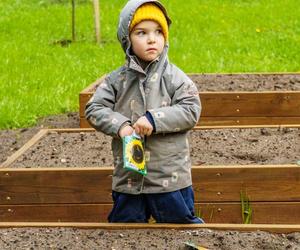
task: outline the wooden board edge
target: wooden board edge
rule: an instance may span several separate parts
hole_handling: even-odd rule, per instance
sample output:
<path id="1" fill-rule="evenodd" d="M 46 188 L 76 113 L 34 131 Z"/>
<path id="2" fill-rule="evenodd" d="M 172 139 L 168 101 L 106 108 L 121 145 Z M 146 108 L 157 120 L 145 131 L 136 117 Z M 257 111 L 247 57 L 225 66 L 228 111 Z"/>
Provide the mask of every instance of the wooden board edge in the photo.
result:
<path id="1" fill-rule="evenodd" d="M 0 205 L 0 218 L 2 222 L 84 222 L 86 223 L 107 222 L 107 218 L 113 206 L 112 200 L 110 203 L 62 203 L 38 204 Z M 253 210 L 252 224 L 288 224 L 295 225 L 300 223 L 299 217 L 300 209 L 299 211 L 300 202 L 251 202 L 251 206 Z M 229 223 L 233 224 L 242 223 L 241 206 L 241 202 L 196 202 L 195 205 L 196 213 L 201 214 L 201 217 L 208 223 Z M 278 216 L 276 215 L 285 213 L 284 217 Z"/>
<path id="2" fill-rule="evenodd" d="M 81 92 L 80 90 L 79 96 L 83 94 L 88 94 L 93 93 L 91 94 L 95 93 L 91 91 L 91 88 L 93 88 L 93 86 L 103 81 L 107 75 L 105 74 L 103 75 L 99 78 L 97 79 L 92 83 L 84 89 Z"/>
<path id="3" fill-rule="evenodd" d="M 4 168 L 0 168 L 0 173 L 19 172 L 55 172 L 59 171 L 66 172 L 72 172 L 77 171 L 75 172 L 97 171 L 104 172 L 110 170 L 108 171 L 113 171 L 114 167 L 112 166 L 105 166 L 101 167 L 43 167 L 33 168 L 35 167 L 30 168 L 26 167 L 22 168 L 10 168 L 6 167 Z M 192 166 L 192 170 L 198 170 L 196 169 L 207 170 L 212 169 L 216 170 L 220 170 L 239 169 L 243 170 L 248 169 L 257 169 L 261 170 L 268 169 L 277 169 L 282 168 L 287 169 L 287 170 L 292 168 L 299 169 L 299 165 L 295 164 L 273 164 L 265 165 L 253 164 L 249 164 L 247 165 L 196 165 Z"/>
<path id="4" fill-rule="evenodd" d="M 222 126 L 218 125 L 202 126 L 196 126 L 192 129 L 195 130 L 200 130 L 217 129 L 241 129 L 260 128 L 279 128 L 277 129 L 286 128 L 300 128 L 300 124 L 283 124 L 277 125 L 265 124 L 263 125 L 226 125 Z"/>
<path id="5" fill-rule="evenodd" d="M 238 95 L 256 95 L 259 97 L 266 95 L 272 94 L 281 95 L 288 95 L 290 94 L 295 95 L 299 95 L 300 91 L 298 90 L 281 90 L 273 91 L 269 90 L 251 91 L 243 91 L 239 90 L 239 91 L 232 90 L 232 91 L 227 90 L 225 91 L 199 91 L 199 95 L 207 95 L 211 96 L 218 95 L 227 95 L 231 96 Z M 97 81 L 93 83 L 85 89 L 80 92 L 80 96 L 93 95 L 95 91 L 91 90 L 96 85 L 100 83 L 103 79 L 102 78 Z"/>
<path id="6" fill-rule="evenodd" d="M 298 72 L 228 72 L 212 73 L 214 72 L 208 73 L 194 73 L 192 72 L 186 73 L 188 76 L 193 75 L 293 75 L 300 76 L 300 71 Z"/>
<path id="7" fill-rule="evenodd" d="M 4 168 L 9 166 L 16 160 L 24 153 L 33 145 L 37 142 L 49 132 L 49 130 L 47 129 L 42 129 L 36 134 L 28 141 L 18 150 L 13 154 L 7 158 L 7 160 L 3 162 L 0 166 L 0 168 Z"/>
<path id="8" fill-rule="evenodd" d="M 67 133 L 82 132 L 93 132 L 96 130 L 93 128 L 52 128 L 54 129 L 49 129 L 49 133 L 53 132 L 62 133 Z M 300 125 L 299 126 L 300 128 Z"/>
<path id="9" fill-rule="evenodd" d="M 226 125 L 222 126 L 218 125 L 202 126 L 196 126 L 191 130 L 198 130 L 217 129 L 237 129 L 264 128 L 279 128 L 277 129 L 284 128 L 300 128 L 300 124 L 285 124 L 275 125 L 266 124 L 262 125 Z M 50 132 L 54 131 L 59 132 L 92 132 L 96 130 L 93 128 L 69 128 L 57 129 L 53 128 L 55 129 L 49 129 Z"/>
<path id="10" fill-rule="evenodd" d="M 200 98 L 201 96 L 202 95 L 207 95 L 211 96 L 218 95 L 226 95 L 230 96 L 239 95 L 240 97 L 244 95 L 252 95 L 256 96 L 260 98 L 263 96 L 271 94 L 282 95 L 290 95 L 290 94 L 299 96 L 300 92 L 299 90 L 287 90 L 273 91 L 269 90 L 251 91 L 233 91 L 235 90 L 230 91 L 226 90 L 228 91 L 199 91 Z"/>
<path id="11" fill-rule="evenodd" d="M 138 223 L 78 223 L 72 222 L 68 223 L 56 222 L 0 222 L 0 228 L 6 228 L 29 227 L 67 227 L 87 229 L 100 229 L 113 230 L 136 229 L 166 229 L 173 230 L 171 229 L 180 230 L 210 229 L 215 230 L 225 230 L 248 231 L 265 231 L 273 233 L 283 233 L 300 232 L 300 225 L 282 224 L 215 224 L 211 223 L 201 224 L 166 224 L 162 223 L 158 224 Z"/>

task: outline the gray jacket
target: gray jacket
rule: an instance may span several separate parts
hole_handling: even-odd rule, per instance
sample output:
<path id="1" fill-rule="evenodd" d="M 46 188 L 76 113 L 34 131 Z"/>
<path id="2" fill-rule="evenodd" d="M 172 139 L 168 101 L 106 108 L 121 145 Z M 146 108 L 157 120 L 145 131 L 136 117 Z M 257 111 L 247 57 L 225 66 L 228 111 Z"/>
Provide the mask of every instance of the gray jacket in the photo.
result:
<path id="1" fill-rule="evenodd" d="M 171 192 L 184 188 L 192 184 L 191 173 L 191 163 L 189 149 L 189 144 L 187 139 L 188 131 L 195 126 L 200 116 L 201 106 L 197 89 L 194 83 L 178 68 L 169 62 L 167 57 L 168 45 L 166 45 L 161 56 L 149 64 L 145 70 L 141 68 L 134 55 L 130 55 L 130 46 L 128 27 L 133 14 L 140 5 L 147 2 L 156 2 L 163 8 L 156 0 L 130 0 L 121 12 L 118 33 L 118 37 L 126 54 L 126 64 L 108 75 L 105 80 L 98 88 L 86 107 L 86 118 L 95 129 L 109 135 L 113 136 L 112 145 L 114 160 L 114 167 L 112 190 L 131 194 Z M 145 150 L 146 164 L 148 173 L 145 177 L 137 173 L 123 169 L 122 141 L 118 136 L 118 132 L 122 125 L 127 122 L 134 124 L 137 119 L 144 115 L 146 111 L 150 112 L 154 120 L 156 131 L 145 140 Z"/>

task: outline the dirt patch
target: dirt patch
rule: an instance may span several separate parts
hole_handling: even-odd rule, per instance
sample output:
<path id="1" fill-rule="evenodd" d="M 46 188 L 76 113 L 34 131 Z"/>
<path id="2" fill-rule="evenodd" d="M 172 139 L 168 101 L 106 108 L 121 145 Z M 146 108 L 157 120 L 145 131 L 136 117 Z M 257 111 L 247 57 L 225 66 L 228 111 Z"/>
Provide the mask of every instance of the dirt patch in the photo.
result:
<path id="1" fill-rule="evenodd" d="M 240 249 L 300 249 L 300 233 L 284 234 L 280 234 L 276 235 L 260 231 L 254 232 L 218 231 L 205 229 L 201 230 L 121 230 L 113 231 L 97 229 L 82 229 L 60 228 L 17 228 L 11 229 L 1 230 L 0 245 L 1 249 L 17 249 L 112 249 L 119 250 L 142 249 L 187 249 L 183 242 L 189 241 L 206 248 L 211 249 L 225 250 Z"/>
<path id="2" fill-rule="evenodd" d="M 63 114 L 59 115 L 55 115 L 46 117 L 39 120 L 36 126 L 25 128 L 10 130 L 0 130 L 0 164 L 6 160 L 8 156 L 12 155 L 15 152 L 37 133 L 40 129 L 45 128 L 79 128 L 79 116 L 77 112 L 73 112 L 71 113 Z"/>
<path id="3" fill-rule="evenodd" d="M 298 159 L 300 150 L 299 142 L 300 138 L 300 129 L 296 128 L 253 128 L 251 129 L 222 129 L 191 131 L 189 138 L 190 144 L 191 159 L 193 165 L 213 165 L 256 164 L 289 164 L 296 163 Z M 113 166 L 113 160 L 111 150 L 111 138 L 99 132 L 81 132 L 63 133 L 51 132 L 34 145 L 15 162 L 11 167 L 45 167 L 49 166 L 56 167 L 90 167 Z"/>
<path id="4" fill-rule="evenodd" d="M 195 82 L 197 86 L 199 91 L 238 91 L 300 91 L 300 74 L 224 74 L 202 74 L 198 75 L 194 74 L 196 75 L 191 75 L 191 79 Z"/>

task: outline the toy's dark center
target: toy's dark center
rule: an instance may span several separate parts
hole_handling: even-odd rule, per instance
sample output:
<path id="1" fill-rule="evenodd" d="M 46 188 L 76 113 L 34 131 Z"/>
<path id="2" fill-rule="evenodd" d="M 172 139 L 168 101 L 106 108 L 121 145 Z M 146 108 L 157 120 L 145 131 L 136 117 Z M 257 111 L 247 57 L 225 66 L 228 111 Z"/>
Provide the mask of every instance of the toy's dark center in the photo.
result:
<path id="1" fill-rule="evenodd" d="M 132 154 L 133 160 L 137 163 L 142 163 L 143 161 L 143 150 L 140 145 L 134 145 L 132 148 Z"/>

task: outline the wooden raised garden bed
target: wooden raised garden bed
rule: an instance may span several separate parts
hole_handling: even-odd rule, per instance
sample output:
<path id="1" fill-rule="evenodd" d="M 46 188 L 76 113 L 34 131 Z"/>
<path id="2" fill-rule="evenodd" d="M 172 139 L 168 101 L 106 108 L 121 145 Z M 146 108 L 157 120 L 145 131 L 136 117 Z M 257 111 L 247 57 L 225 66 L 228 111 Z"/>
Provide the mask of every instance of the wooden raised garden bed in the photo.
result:
<path id="1" fill-rule="evenodd" d="M 198 126 L 221 126 L 244 125 L 300 124 L 300 73 L 267 73 L 265 74 L 189 74 L 190 78 L 196 83 L 202 103 L 203 109 Z M 84 110 L 86 104 L 93 94 L 98 85 L 102 83 L 105 77 L 105 75 L 79 93 L 80 117 L 80 127 L 85 128 L 90 127 L 84 116 Z"/>
<path id="2" fill-rule="evenodd" d="M 110 227 L 110 225 L 99 223 L 105 222 L 112 205 L 111 196 L 111 187 L 112 167 L 92 167 L 85 165 L 81 167 L 65 167 L 54 165 L 48 165 L 46 159 L 44 167 L 36 167 L 34 163 L 25 167 L 15 167 L 16 162 L 41 141 L 48 136 L 55 135 L 62 136 L 62 133 L 76 133 L 80 135 L 87 133 L 96 133 L 91 129 L 65 129 L 59 130 L 48 129 L 42 130 L 18 151 L 10 157 L 0 167 L 0 216 L 1 226 L 9 226 L 23 225 L 44 225 L 51 226 L 51 222 L 68 222 L 72 224 L 61 224 L 66 226 L 70 225 L 86 227 Z M 242 165 L 212 165 L 194 166 L 192 170 L 195 195 L 195 206 L 208 224 L 203 227 L 224 228 L 251 230 L 262 229 L 276 232 L 299 231 L 300 217 L 300 167 L 296 164 Z M 249 198 L 252 211 L 252 224 L 277 224 L 275 225 L 257 225 L 243 226 L 241 207 L 241 191 Z M 19 222 L 41 222 L 37 224 L 23 224 Z M 189 226 L 183 225 L 173 228 L 185 228 Z M 164 225 L 158 225 L 152 227 L 164 227 Z M 138 224 L 131 227 L 139 228 Z M 46 156 L 40 155 L 41 159 Z M 123 224 L 115 226 L 119 227 Z"/>

